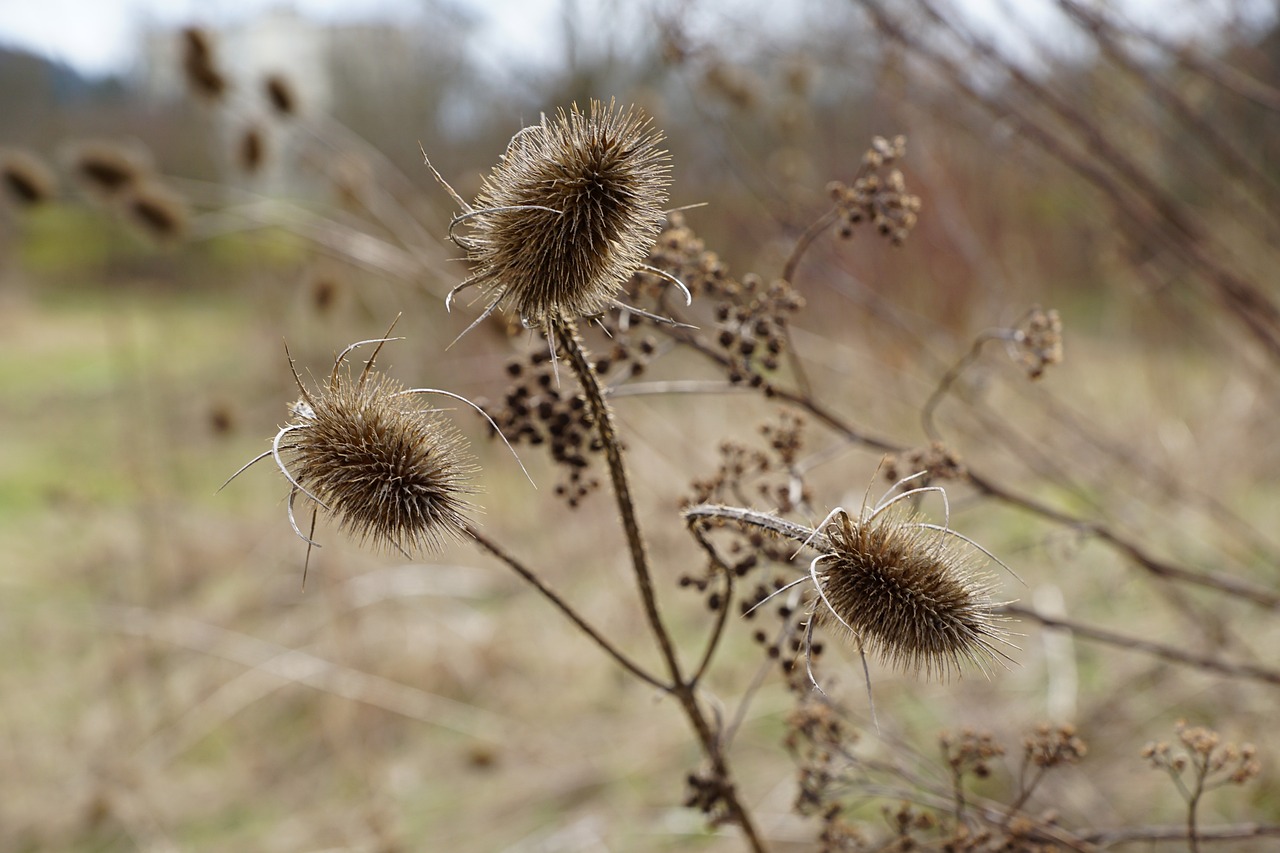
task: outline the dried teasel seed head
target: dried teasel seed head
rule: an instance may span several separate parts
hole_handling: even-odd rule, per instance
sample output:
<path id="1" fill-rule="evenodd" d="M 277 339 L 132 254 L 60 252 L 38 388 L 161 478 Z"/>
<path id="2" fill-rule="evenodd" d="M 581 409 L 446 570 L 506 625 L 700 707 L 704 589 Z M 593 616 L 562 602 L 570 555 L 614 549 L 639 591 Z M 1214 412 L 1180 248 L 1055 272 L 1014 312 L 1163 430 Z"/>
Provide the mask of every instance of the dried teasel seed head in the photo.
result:
<path id="1" fill-rule="evenodd" d="M 9 196 L 19 204 L 30 207 L 39 205 L 52 199 L 56 194 L 57 182 L 52 170 L 38 157 L 27 151 L 12 149 L 0 149 L 0 178 Z"/>
<path id="2" fill-rule="evenodd" d="M 240 137 L 237 149 L 237 159 L 242 170 L 249 174 L 255 174 L 261 167 L 266 157 L 266 142 L 264 133 L 257 126 L 250 126 L 244 130 Z"/>
<path id="3" fill-rule="evenodd" d="M 153 239 L 163 242 L 178 240 L 186 234 L 189 216 L 189 211 L 185 200 L 174 191 L 153 181 L 145 181 L 136 185 L 122 200 L 122 208 L 129 221 Z"/>
<path id="4" fill-rule="evenodd" d="M 969 662 L 983 668 L 1005 656 L 996 646 L 1007 636 L 991 596 L 996 584 L 992 575 L 975 572 L 973 548 L 964 540 L 937 528 L 920 524 L 912 511 L 897 503 L 862 523 L 841 512 L 822 531 L 830 544 L 830 557 L 815 565 L 822 596 L 817 609 L 820 619 L 851 628 L 883 661 L 901 670 L 946 678 Z"/>
<path id="5" fill-rule="evenodd" d="M 194 94 L 215 102 L 221 100 L 229 87 L 227 77 L 217 68 L 212 37 L 205 30 L 195 27 L 190 27 L 182 30 L 182 68 L 189 87 Z"/>
<path id="6" fill-rule="evenodd" d="M 148 176 L 151 170 L 143 155 L 129 146 L 110 142 L 89 141 L 77 145 L 70 154 L 70 168 L 73 175 L 87 191 L 100 199 L 111 200 L 123 194 Z"/>
<path id="7" fill-rule="evenodd" d="M 295 115 L 299 107 L 295 89 L 286 76 L 278 73 L 274 73 L 267 76 L 263 81 L 263 90 L 269 103 L 276 114 L 283 117 Z"/>
<path id="8" fill-rule="evenodd" d="M 638 110 L 592 101 L 585 113 L 576 105 L 515 134 L 499 163 L 486 178 L 470 212 L 460 218 L 471 230 L 455 237 L 475 266 L 470 282 L 488 287 L 497 302 L 512 306 L 526 322 L 542 326 L 558 316 L 587 316 L 600 313 L 614 302 L 618 290 L 646 260 L 664 222 L 670 169 L 668 153 L 658 147 L 663 137 Z"/>
<path id="9" fill-rule="evenodd" d="M 446 539 L 465 536 L 468 495 L 475 493 L 468 481 L 476 469 L 463 437 L 443 414 L 423 406 L 422 400 L 385 375 L 374 372 L 342 376 L 336 375 L 319 393 L 307 393 L 293 408 L 294 417 L 282 432 L 281 453 L 289 461 L 288 470 L 298 487 L 321 502 L 343 530 L 356 538 L 407 552 L 439 547 Z"/>

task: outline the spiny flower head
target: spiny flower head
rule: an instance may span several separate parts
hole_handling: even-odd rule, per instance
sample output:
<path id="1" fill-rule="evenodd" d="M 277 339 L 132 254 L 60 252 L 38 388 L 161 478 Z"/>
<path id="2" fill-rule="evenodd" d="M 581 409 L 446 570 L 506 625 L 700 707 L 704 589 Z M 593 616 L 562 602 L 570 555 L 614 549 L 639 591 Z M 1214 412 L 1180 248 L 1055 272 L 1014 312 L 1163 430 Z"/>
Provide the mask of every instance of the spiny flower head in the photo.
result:
<path id="1" fill-rule="evenodd" d="M 468 234 L 454 234 L 455 241 L 467 251 L 475 271 L 456 291 L 473 284 L 485 286 L 493 296 L 492 304 L 510 304 L 528 324 L 543 325 L 559 316 L 591 316 L 614 304 L 619 289 L 643 265 L 664 221 L 670 168 L 668 154 L 658 146 L 663 137 L 640 112 L 593 100 L 585 113 L 576 105 L 517 133 L 475 199 L 453 223 L 469 225 Z"/>
<path id="2" fill-rule="evenodd" d="M 289 461 L 287 473 L 296 487 L 329 511 L 345 531 L 362 541 L 371 540 L 404 552 L 439 547 L 447 537 L 462 535 L 466 522 L 468 479 L 475 469 L 464 439 L 448 419 L 435 410 L 421 408 L 396 380 L 368 371 L 355 381 L 333 382 L 318 394 L 306 393 L 292 408 L 293 416 L 278 445 Z"/>
<path id="3" fill-rule="evenodd" d="M 857 520 L 838 510 L 821 531 L 831 549 L 815 563 L 815 581 L 821 596 L 815 604 L 821 620 L 838 623 L 853 632 L 885 661 L 898 669 L 945 677 L 968 661 L 983 667 L 1005 656 L 996 646 L 1006 635 L 992 599 L 995 578 L 975 571 L 973 543 L 948 528 L 924 523 L 901 503 L 891 503 Z"/>
<path id="4" fill-rule="evenodd" d="M 270 456 L 291 486 L 287 510 L 293 531 L 311 547 L 317 544 L 297 526 L 293 506 L 299 493 L 337 521 L 340 527 L 358 539 L 394 548 L 403 553 L 440 546 L 446 538 L 467 535 L 467 496 L 475 492 L 468 481 L 476 468 L 462 435 L 442 414 L 415 401 L 416 395 L 437 394 L 459 400 L 481 411 L 473 403 L 451 392 L 424 388 L 404 389 L 399 383 L 372 370 L 375 358 L 388 337 L 351 344 L 337 357 L 327 383 L 310 392 L 294 369 L 293 375 L 302 397 L 290 407 L 291 420 L 277 432 L 271 449 L 257 456 L 229 478 L 228 483 L 255 463 Z M 379 345 L 357 377 L 342 367 L 348 354 L 366 343 Z"/>

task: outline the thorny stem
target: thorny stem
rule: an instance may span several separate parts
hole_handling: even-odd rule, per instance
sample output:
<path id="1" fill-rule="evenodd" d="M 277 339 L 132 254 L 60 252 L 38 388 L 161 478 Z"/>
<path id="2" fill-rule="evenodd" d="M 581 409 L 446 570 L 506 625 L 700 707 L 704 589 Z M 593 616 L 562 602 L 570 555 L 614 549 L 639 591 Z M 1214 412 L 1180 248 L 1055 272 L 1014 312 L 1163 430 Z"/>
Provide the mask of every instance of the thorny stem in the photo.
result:
<path id="1" fill-rule="evenodd" d="M 576 324 L 571 318 L 560 316 L 550 323 L 552 334 L 578 379 L 604 450 L 614 492 L 647 620 L 660 648 L 672 682 L 670 692 L 675 695 L 697 735 L 716 777 L 722 784 L 722 799 L 732 822 L 739 826 L 751 850 L 762 853 L 767 850 L 746 807 L 740 801 L 720 742 L 698 703 L 695 682 L 684 678 L 672 639 L 661 618 L 649 567 L 647 552 L 640 528 L 612 412 L 606 400 L 600 380 L 583 347 Z"/>
<path id="2" fill-rule="evenodd" d="M 537 575 L 473 526 L 465 525 L 464 533 L 471 538 L 483 549 L 512 569 L 526 581 L 620 665 L 641 680 L 664 692 L 670 692 L 671 687 L 633 662 L 615 647 L 553 590 L 546 586 Z"/>

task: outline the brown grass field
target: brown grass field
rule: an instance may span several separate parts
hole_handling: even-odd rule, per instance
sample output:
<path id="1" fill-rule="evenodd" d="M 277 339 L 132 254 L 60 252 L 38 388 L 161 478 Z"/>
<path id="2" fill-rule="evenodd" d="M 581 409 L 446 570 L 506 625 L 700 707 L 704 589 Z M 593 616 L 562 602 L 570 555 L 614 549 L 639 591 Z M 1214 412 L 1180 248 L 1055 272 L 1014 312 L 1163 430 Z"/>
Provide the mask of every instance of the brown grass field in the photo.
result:
<path id="1" fill-rule="evenodd" d="M 1048 3 L 1094 46 L 1087 58 L 1053 56 L 1030 78 L 959 24 L 949 4 L 862 1 L 838 8 L 828 31 L 775 39 L 730 20 L 716 39 L 647 3 L 648 53 L 575 53 L 528 92 L 498 96 L 464 139 L 440 128 L 357 125 L 358 100 L 321 118 L 296 105 L 249 108 L 249 87 L 218 92 L 199 62 L 235 62 L 185 46 L 197 102 L 108 102 L 26 130 L 0 122 L 0 146 L 38 152 L 131 127 L 152 152 L 148 180 L 183 201 L 174 221 L 138 213 L 138 196 L 95 196 L 73 159 L 49 158 L 55 195 L 31 205 L 11 178 L 0 218 L 0 693 L 0 850 L 134 851 L 987 851 L 1268 851 L 1280 844 L 1277 709 L 1280 588 L 1280 309 L 1276 285 L 1280 55 L 1274 21 L 1179 47 L 1069 0 Z M 713 634 L 714 657 L 695 683 L 672 686 L 640 593 L 605 454 L 585 449 L 587 494 L 569 505 L 570 467 L 506 429 L 535 487 L 482 419 L 462 403 L 430 399 L 468 440 L 478 463 L 471 521 L 664 688 L 634 677 L 488 548 L 461 537 L 407 554 L 350 536 L 320 512 L 311 552 L 288 524 L 289 484 L 270 458 L 218 486 L 272 442 L 298 396 L 284 343 L 309 389 L 322 388 L 339 350 L 396 328 L 377 365 L 402 384 L 465 394 L 499 419 L 511 387 L 536 380 L 509 368 L 548 351 L 547 334 L 500 311 L 449 347 L 488 304 L 468 290 L 445 312 L 442 297 L 468 275 L 464 247 L 447 240 L 455 205 L 422 164 L 417 140 L 466 200 L 528 117 L 603 95 L 639 105 L 666 134 L 673 170 L 665 209 L 704 202 L 669 219 L 648 262 L 684 279 L 694 304 L 652 276 L 626 280 L 624 301 L 697 327 L 675 327 L 613 310 L 582 330 L 616 423 L 665 631 L 689 675 Z M 987 605 L 1010 633 L 1009 661 L 941 679 L 867 655 L 874 723 L 856 639 L 820 621 L 806 655 L 805 615 L 822 601 L 807 584 L 744 617 L 759 584 L 802 577 L 817 554 L 728 522 L 702 548 L 680 513 L 704 498 L 811 527 L 836 506 L 851 514 L 921 468 L 937 490 L 916 495 L 922 520 L 963 534 L 1008 566 L 968 553 L 997 585 Z M 247 113 L 265 119 L 274 179 L 237 172 L 234 131 Z M 578 399 L 582 377 L 562 347 L 554 376 L 535 393 Z M 900 133 L 906 151 L 870 166 L 863 153 Z M 1041 341 L 1028 312 L 1042 305 L 1062 321 Z M 882 193 L 851 221 L 868 174 Z M 711 728 L 723 768 L 696 733 L 697 719 Z M 697 803 L 691 774 L 721 794 Z M 919 219 L 886 221 L 920 198 Z M 298 499 L 298 524 L 309 530 L 312 504 Z M 572 423 L 599 445 L 598 420 Z"/>

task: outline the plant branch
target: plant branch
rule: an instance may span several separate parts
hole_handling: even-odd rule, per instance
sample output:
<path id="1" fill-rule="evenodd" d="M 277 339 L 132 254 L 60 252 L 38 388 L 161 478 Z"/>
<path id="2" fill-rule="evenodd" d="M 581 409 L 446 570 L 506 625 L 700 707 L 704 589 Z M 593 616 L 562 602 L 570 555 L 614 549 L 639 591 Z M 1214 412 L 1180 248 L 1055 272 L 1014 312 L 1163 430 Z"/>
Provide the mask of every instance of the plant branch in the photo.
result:
<path id="1" fill-rule="evenodd" d="M 695 684 L 683 676 L 673 643 L 659 612 L 645 545 L 641 532 L 611 408 L 608 404 L 599 377 L 585 351 L 575 321 L 562 315 L 552 322 L 550 330 L 580 383 L 604 451 L 616 501 L 648 623 L 659 646 L 672 682 L 671 691 L 679 701 L 702 746 L 704 752 L 721 787 L 720 798 L 732 821 L 740 828 L 751 850 L 763 853 L 767 850 L 750 814 L 739 798 L 720 742 L 698 702 Z"/>
<path id="2" fill-rule="evenodd" d="M 505 564 L 531 585 L 596 644 L 625 669 L 641 680 L 664 692 L 671 692 L 673 687 L 646 671 L 620 651 L 592 626 L 569 604 L 554 591 L 544 584 L 537 575 L 473 526 L 465 525 L 464 532 L 484 550 Z"/>
<path id="3" fill-rule="evenodd" d="M 1280 687 L 1280 671 L 1252 664 L 1228 661 L 1218 658 L 1186 651 L 1180 648 L 1137 638 L 1086 625 L 1067 619 L 1042 614 L 1033 609 L 1014 604 L 1008 604 L 1000 608 L 1000 612 L 1032 620 L 1050 629 L 1069 631 L 1075 636 L 1113 646 L 1130 649 L 1172 662 L 1213 672 L 1229 677 L 1253 680 Z"/>

